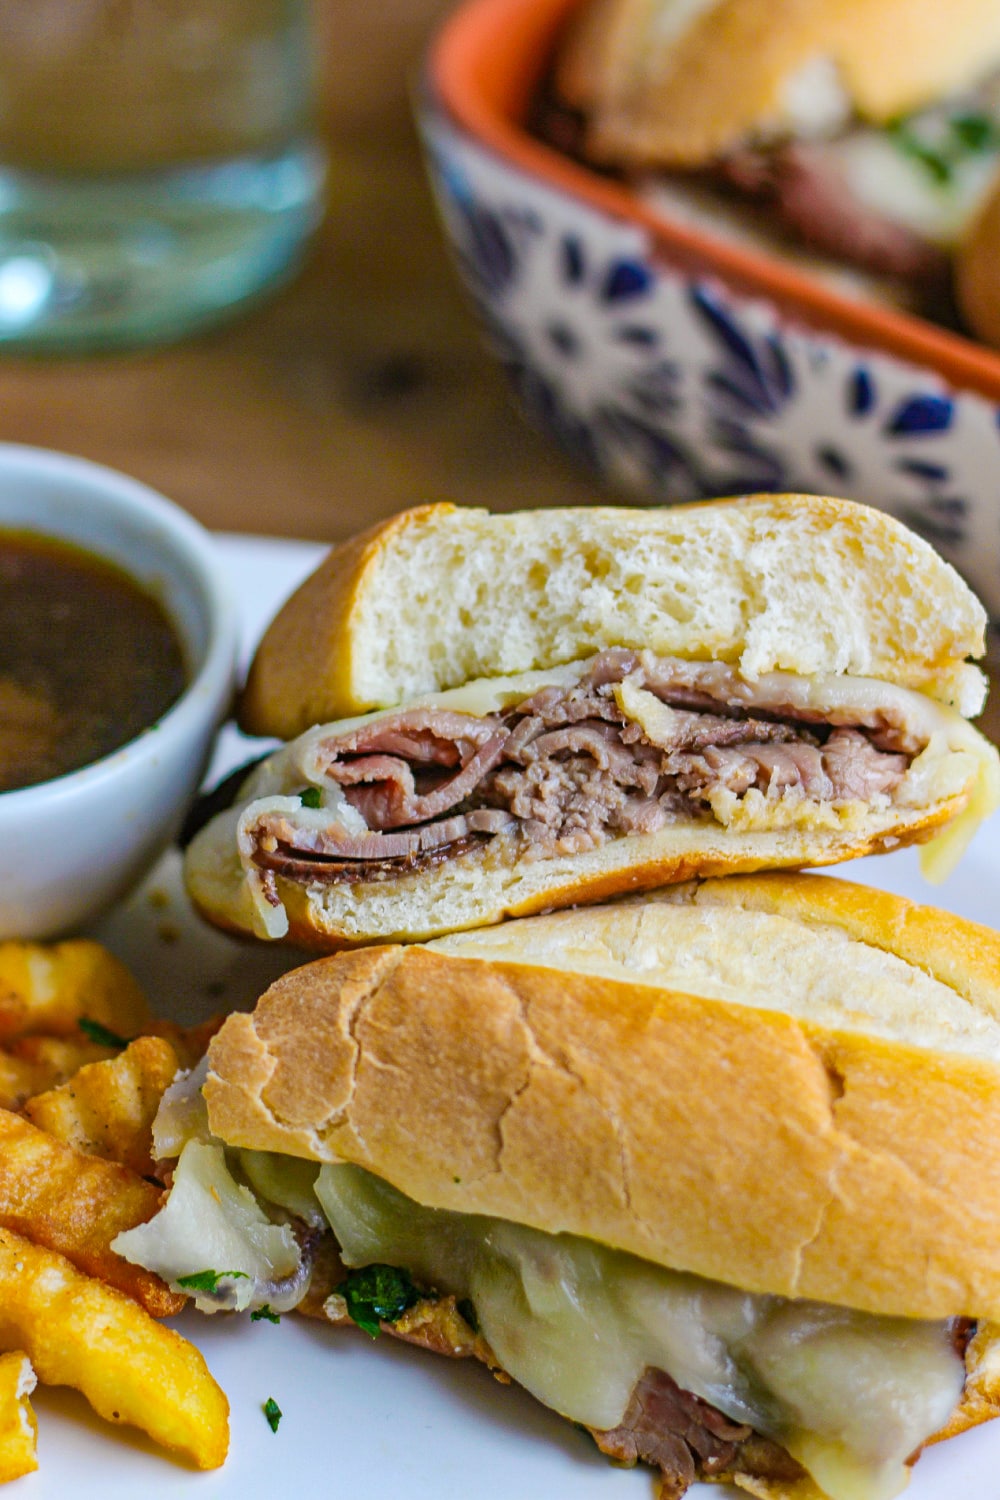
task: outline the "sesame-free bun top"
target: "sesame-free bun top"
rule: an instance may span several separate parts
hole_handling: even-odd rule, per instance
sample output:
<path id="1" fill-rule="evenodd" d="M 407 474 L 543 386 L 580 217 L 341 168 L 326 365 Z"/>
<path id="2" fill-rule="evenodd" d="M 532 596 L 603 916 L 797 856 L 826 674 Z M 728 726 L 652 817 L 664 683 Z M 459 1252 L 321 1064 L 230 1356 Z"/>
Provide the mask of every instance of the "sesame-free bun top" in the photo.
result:
<path id="1" fill-rule="evenodd" d="M 698 166 L 745 142 L 779 135 L 818 135 L 855 115 L 879 125 L 972 86 L 1000 66 L 1000 7 L 992 0 L 957 0 L 949 6 L 934 0 L 585 0 L 568 30 L 555 71 L 560 95 L 589 116 L 588 149 L 595 157 L 629 163 Z"/>
<path id="2" fill-rule="evenodd" d="M 955 253 L 955 294 L 962 317 L 977 337 L 986 343 L 1000 350 L 1000 278 L 997 271 L 1000 266 L 1000 175 L 998 177 Z"/>
<path id="3" fill-rule="evenodd" d="M 690 659 L 730 661 L 750 678 L 772 670 L 866 676 L 921 690 L 970 714 L 982 707 L 982 677 L 964 658 L 983 652 L 986 614 L 968 587 L 932 547 L 885 513 L 849 501 L 811 496 L 767 495 L 664 508 L 557 509 L 500 515 L 438 503 L 401 513 L 335 549 L 278 613 L 256 653 L 241 702 L 240 723 L 249 733 L 291 738 L 314 725 L 373 709 L 391 707 L 480 678 L 553 668 L 615 645 Z"/>
<path id="4" fill-rule="evenodd" d="M 826 877 L 770 875 L 693 883 L 616 904 L 532 918 L 419 946 L 365 949 L 312 963 L 273 984 L 252 1015 L 232 1015 L 211 1045 L 205 1093 L 213 1132 L 235 1145 L 361 1165 L 426 1205 L 500 1217 L 552 1232 L 572 1232 L 667 1265 L 759 1292 L 810 1298 L 907 1317 L 1000 1316 L 1000 934 L 930 909 Z"/>

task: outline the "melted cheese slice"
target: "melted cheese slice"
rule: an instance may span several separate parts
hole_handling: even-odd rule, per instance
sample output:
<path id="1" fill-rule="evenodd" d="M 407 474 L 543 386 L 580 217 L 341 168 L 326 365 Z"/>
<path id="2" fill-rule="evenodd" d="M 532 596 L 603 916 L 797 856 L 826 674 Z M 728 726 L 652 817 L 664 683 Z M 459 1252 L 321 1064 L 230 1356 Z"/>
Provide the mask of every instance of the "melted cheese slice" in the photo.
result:
<path id="1" fill-rule="evenodd" d="M 681 1386 L 782 1445 L 805 1466 L 831 1500 L 892 1500 L 908 1483 L 907 1458 L 948 1421 L 961 1395 L 965 1373 L 945 1325 L 881 1317 L 823 1304 L 759 1295 L 666 1269 L 574 1236 L 548 1234 L 505 1221 L 424 1208 L 358 1167 L 345 1164 L 321 1167 L 315 1189 L 350 1267 L 379 1262 L 405 1267 L 418 1282 L 472 1301 L 483 1333 L 504 1369 L 541 1401 L 575 1421 L 603 1431 L 621 1422 L 633 1389 L 648 1367 L 664 1370 Z"/>
<path id="2" fill-rule="evenodd" d="M 338 1239 L 347 1267 L 381 1263 L 403 1267 L 423 1286 L 473 1301 L 482 1332 L 505 1370 L 543 1403 L 576 1421 L 602 1431 L 618 1426 L 646 1368 L 660 1369 L 733 1419 L 780 1443 L 801 1462 L 831 1500 L 892 1500 L 908 1482 L 907 1458 L 946 1424 L 961 1396 L 966 1372 L 945 1324 L 876 1316 L 830 1305 L 756 1294 L 669 1269 L 575 1236 L 550 1234 L 502 1220 L 422 1207 L 370 1173 L 350 1164 L 322 1165 L 269 1153 L 228 1151 L 210 1136 L 185 1090 L 161 1108 L 156 1130 L 180 1155 L 170 1198 L 153 1220 L 116 1238 L 113 1249 L 171 1281 L 208 1266 L 240 1273 L 197 1303 L 206 1312 L 275 1302 L 272 1278 L 293 1272 L 299 1251 L 289 1229 L 272 1221 L 289 1211 L 317 1227 L 325 1217 Z M 305 1279 L 294 1275 L 280 1308 L 292 1307 L 305 1291 Z"/>

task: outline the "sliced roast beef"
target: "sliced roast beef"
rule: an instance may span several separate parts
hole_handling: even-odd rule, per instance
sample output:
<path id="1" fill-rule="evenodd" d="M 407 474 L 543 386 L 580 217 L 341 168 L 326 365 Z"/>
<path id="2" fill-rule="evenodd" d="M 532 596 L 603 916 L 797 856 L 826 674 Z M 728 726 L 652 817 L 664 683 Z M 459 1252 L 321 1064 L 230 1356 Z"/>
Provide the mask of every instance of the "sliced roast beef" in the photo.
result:
<path id="1" fill-rule="evenodd" d="M 575 685 L 547 687 L 505 712 L 480 716 L 428 707 L 386 714 L 343 734 L 330 733 L 313 748 L 315 778 L 338 790 L 367 826 L 359 832 L 332 811 L 327 821 L 264 810 L 252 832 L 255 863 L 263 870 L 300 882 L 387 878 L 472 849 L 501 834 L 512 839 L 516 857 L 531 859 L 585 852 L 613 837 L 655 833 L 676 821 L 709 821 L 718 793 L 742 798 L 754 790 L 766 799 L 807 798 L 829 803 L 890 801 L 920 745 L 889 708 L 842 708 L 824 719 L 788 678 L 746 682 L 726 663 L 691 663 L 616 648 L 599 654 Z M 636 695 L 656 713 L 626 710 Z"/>
<path id="2" fill-rule="evenodd" d="M 852 190 L 839 165 L 836 155 L 825 143 L 792 142 L 766 148 L 745 147 L 729 154 L 717 168 L 724 181 L 773 208 L 779 219 L 804 245 L 851 265 L 929 287 L 945 285 L 950 261 L 944 250 L 898 220 L 862 201 Z"/>
<path id="3" fill-rule="evenodd" d="M 451 816 L 413 829 L 387 833 L 376 830 L 361 834 L 349 833 L 334 823 L 327 829 L 302 829 L 284 816 L 272 816 L 268 825 L 274 848 L 263 847 L 263 854 L 276 853 L 283 847 L 322 858 L 361 861 L 412 858 L 443 845 L 448 845 L 477 832 L 493 834 L 507 830 L 513 822 L 510 816 L 499 810 L 485 808 Z"/>
<path id="4" fill-rule="evenodd" d="M 423 823 L 449 812 L 472 793 L 486 772 L 499 761 L 508 732 L 499 719 L 423 709 L 405 711 L 330 740 L 317 768 L 346 789 L 347 800 L 360 812 L 371 829 L 385 830 Z M 420 773 L 425 766 L 455 768 L 452 775 Z M 396 857 L 387 850 L 384 855 L 370 857 Z"/>
<path id="5" fill-rule="evenodd" d="M 784 1480 L 802 1479 L 804 1471 L 781 1447 L 755 1435 L 749 1426 L 734 1423 L 712 1405 L 678 1386 L 663 1370 L 648 1368 L 635 1388 L 621 1423 L 613 1430 L 591 1432 L 601 1451 L 629 1467 L 640 1461 L 660 1469 L 659 1500 L 680 1500 L 694 1480 L 738 1472 Z"/>

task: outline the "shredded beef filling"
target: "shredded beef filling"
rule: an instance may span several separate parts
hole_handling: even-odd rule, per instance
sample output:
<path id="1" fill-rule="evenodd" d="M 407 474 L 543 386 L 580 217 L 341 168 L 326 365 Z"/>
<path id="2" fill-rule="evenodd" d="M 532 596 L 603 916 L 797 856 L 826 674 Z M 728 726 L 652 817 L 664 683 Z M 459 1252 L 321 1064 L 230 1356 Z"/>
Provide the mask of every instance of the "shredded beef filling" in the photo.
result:
<path id="1" fill-rule="evenodd" d="M 658 831 L 673 823 L 711 820 L 713 798 L 722 793 L 741 799 L 754 790 L 772 801 L 788 795 L 828 802 L 890 800 L 919 747 L 890 719 L 862 724 L 821 722 L 816 714 L 757 692 L 723 664 L 684 663 L 618 649 L 599 653 L 585 677 L 572 688 L 548 687 L 505 713 L 481 717 L 432 708 L 399 711 L 321 743 L 317 768 L 364 818 L 369 831 L 352 834 L 333 818 L 326 828 L 301 827 L 287 815 L 264 814 L 256 831 L 254 862 L 263 870 L 302 882 L 389 878 L 464 852 L 502 832 L 519 838 L 528 859 L 586 852 L 611 838 Z M 655 697 L 663 711 L 648 733 L 621 708 L 615 690 L 625 680 Z"/>
<path id="2" fill-rule="evenodd" d="M 788 1481 L 804 1477 L 802 1467 L 780 1446 L 755 1434 L 750 1426 L 734 1423 L 712 1405 L 680 1387 L 662 1370 L 648 1368 L 634 1389 L 621 1423 L 615 1429 L 591 1433 L 602 1452 L 628 1466 L 640 1461 L 660 1469 L 659 1500 L 680 1500 L 694 1480 L 738 1473 Z"/>

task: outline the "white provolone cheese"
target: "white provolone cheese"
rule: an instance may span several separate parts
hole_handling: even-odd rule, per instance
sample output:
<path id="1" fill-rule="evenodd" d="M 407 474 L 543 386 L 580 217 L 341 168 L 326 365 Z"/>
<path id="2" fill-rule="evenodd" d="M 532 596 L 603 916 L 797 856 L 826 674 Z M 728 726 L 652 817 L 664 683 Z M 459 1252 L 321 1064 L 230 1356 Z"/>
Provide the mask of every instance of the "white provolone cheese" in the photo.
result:
<path id="1" fill-rule="evenodd" d="M 831 1500 L 889 1500 L 906 1486 L 908 1457 L 947 1422 L 961 1395 L 965 1374 L 946 1325 L 880 1317 L 839 1307 L 759 1295 L 669 1270 L 571 1235 L 552 1235 L 500 1220 L 424 1208 L 358 1167 L 323 1166 L 315 1187 L 350 1267 L 379 1262 L 404 1267 L 420 1284 L 472 1300 L 481 1329 L 504 1369 L 544 1403 L 586 1426 L 606 1431 L 620 1423 L 634 1388 L 647 1368 L 664 1370 L 681 1386 L 786 1447 L 811 1473 Z"/>
<path id="2" fill-rule="evenodd" d="M 272 1223 L 248 1188 L 236 1182 L 228 1169 L 222 1144 L 191 1140 L 180 1154 L 167 1203 L 151 1220 L 117 1236 L 110 1247 L 126 1259 L 144 1267 L 176 1286 L 181 1278 L 214 1273 L 215 1285 L 203 1288 L 181 1288 L 194 1291 L 196 1304 L 202 1312 L 245 1309 L 255 1303 L 258 1284 L 291 1279 L 299 1268 L 302 1255 L 291 1227 Z"/>

